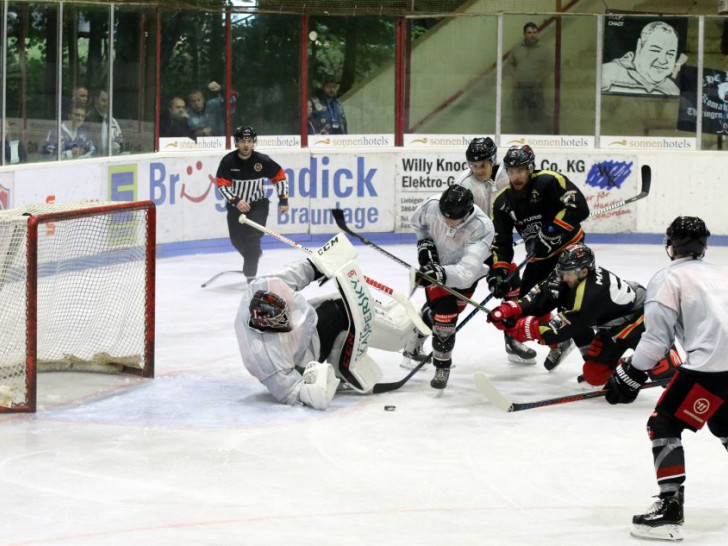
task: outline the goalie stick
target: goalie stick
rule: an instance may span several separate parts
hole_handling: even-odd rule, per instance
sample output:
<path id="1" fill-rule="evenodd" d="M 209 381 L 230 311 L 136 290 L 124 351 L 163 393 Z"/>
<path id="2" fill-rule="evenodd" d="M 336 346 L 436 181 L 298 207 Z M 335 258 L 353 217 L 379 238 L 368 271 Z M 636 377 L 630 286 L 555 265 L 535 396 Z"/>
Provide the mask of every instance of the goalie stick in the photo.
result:
<path id="1" fill-rule="evenodd" d="M 605 396 L 608 391 L 603 389 L 552 398 L 531 402 L 513 402 L 508 399 L 501 393 L 484 373 L 477 371 L 474 375 L 475 384 L 478 389 L 493 405 L 506 412 L 514 412 L 573 402 Z M 670 378 L 666 378 L 647 383 L 641 386 L 640 390 L 665 385 L 669 382 Z"/>
<path id="2" fill-rule="evenodd" d="M 418 270 L 397 256 L 350 229 L 347 225 L 344 216 L 344 212 L 340 209 L 331 209 L 332 214 L 336 223 L 339 228 L 364 244 L 371 247 L 411 271 L 418 271 Z M 422 278 L 428 281 L 433 285 L 438 287 L 446 291 L 457 298 L 470 304 L 484 312 L 488 313 L 488 309 L 482 305 L 449 287 L 424 274 L 420 274 Z"/>
<path id="3" fill-rule="evenodd" d="M 424 335 L 431 335 L 431 329 L 425 324 L 420 315 L 414 307 L 409 299 L 402 294 L 376 280 L 364 275 L 366 283 L 376 289 L 386 294 L 402 305 L 405 311 L 420 332 Z M 242 224 L 246 224 L 283 242 L 308 254 L 313 254 L 312 250 L 302 245 L 291 239 L 249 219 L 245 214 L 241 214 L 238 221 Z"/>
<path id="4" fill-rule="evenodd" d="M 401 380 L 394 382 L 376 384 L 373 388 L 373 393 L 378 394 L 397 390 L 410 380 L 419 370 L 431 360 L 434 352 L 430 352 L 425 359 L 416 366 Z M 484 307 L 487 302 L 494 297 L 490 294 L 480 303 L 479 307 L 470 312 L 456 327 L 455 331 L 456 333 L 468 322 L 473 318 L 480 308 Z M 511 280 L 529 261 L 531 257 L 530 254 L 519 264 L 515 270 L 506 277 L 506 282 Z"/>

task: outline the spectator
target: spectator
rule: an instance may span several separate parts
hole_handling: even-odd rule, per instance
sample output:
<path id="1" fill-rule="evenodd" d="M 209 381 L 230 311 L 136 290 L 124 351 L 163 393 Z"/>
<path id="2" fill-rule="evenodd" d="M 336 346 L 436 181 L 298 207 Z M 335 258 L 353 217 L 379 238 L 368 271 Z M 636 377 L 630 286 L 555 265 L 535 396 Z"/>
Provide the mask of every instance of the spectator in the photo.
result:
<path id="1" fill-rule="evenodd" d="M 313 116 L 313 103 L 311 99 L 308 99 L 307 104 L 307 110 L 308 122 L 307 126 L 309 135 L 316 134 L 329 134 L 330 125 L 320 116 Z"/>
<path id="2" fill-rule="evenodd" d="M 513 84 L 513 93 L 511 99 L 511 106 L 513 118 L 514 132 L 527 132 L 531 134 L 548 134 L 552 132 L 551 123 L 547 116 L 543 89 L 546 79 L 550 76 L 554 65 L 553 53 L 539 43 L 537 24 L 530 22 L 523 26 L 524 41 L 510 52 L 506 66 L 511 75 Z"/>
<path id="3" fill-rule="evenodd" d="M 226 121 L 225 102 L 220 93 L 221 87 L 219 83 L 213 81 L 208 84 L 208 89 L 217 95 L 215 97 L 205 100 L 203 92 L 198 89 L 189 92 L 187 112 L 188 118 L 187 123 L 194 138 L 201 136 L 224 136 Z"/>
<path id="4" fill-rule="evenodd" d="M 81 106 L 85 109 L 88 109 L 89 91 L 85 86 L 78 86 L 73 89 L 70 98 L 64 98 L 62 105 L 62 117 L 67 118 L 70 110 L 74 105 Z"/>
<path id="5" fill-rule="evenodd" d="M 328 134 L 348 134 L 348 128 L 345 113 L 342 105 L 337 96 L 339 88 L 339 84 L 333 76 L 329 75 L 324 80 L 323 86 L 317 91 L 312 99 L 313 109 L 313 116 L 322 127 L 328 124 L 329 126 Z"/>
<path id="6" fill-rule="evenodd" d="M 95 92 L 93 99 L 93 105 L 87 114 L 86 121 L 94 141 L 99 145 L 98 155 L 107 156 L 109 151 L 108 141 L 109 137 L 109 98 L 108 93 L 105 89 L 100 89 Z M 121 153 L 124 141 L 123 134 L 116 118 L 110 117 L 111 131 L 111 139 L 112 145 L 111 149 L 112 155 L 117 155 Z"/>
<path id="7" fill-rule="evenodd" d="M 27 154 L 22 142 L 18 139 L 11 138 L 10 128 L 7 119 L 4 121 L 5 133 L 4 147 L 5 159 L 5 164 L 25 163 L 27 160 Z"/>
<path id="8" fill-rule="evenodd" d="M 194 138 L 187 122 L 188 118 L 184 99 L 175 95 L 168 102 L 168 108 L 167 113 L 160 122 L 160 137 L 179 137 Z"/>
<path id="9" fill-rule="evenodd" d="M 634 52 L 630 51 L 620 58 L 602 64 L 602 93 L 617 93 L 668 96 L 678 96 L 681 92 L 673 79 L 682 64 L 688 59 L 683 54 L 676 69 L 678 54 L 678 36 L 676 30 L 670 25 L 661 21 L 653 21 L 643 27 Z"/>
<path id="10" fill-rule="evenodd" d="M 75 104 L 69 109 L 68 120 L 61 124 L 61 136 L 60 153 L 62 159 L 72 159 L 90 157 L 95 154 L 96 149 L 89 133 L 84 125 L 86 114 L 86 110 L 84 106 L 79 104 Z M 57 132 L 56 129 L 49 131 L 41 152 L 46 155 L 55 155 L 57 152 Z"/>

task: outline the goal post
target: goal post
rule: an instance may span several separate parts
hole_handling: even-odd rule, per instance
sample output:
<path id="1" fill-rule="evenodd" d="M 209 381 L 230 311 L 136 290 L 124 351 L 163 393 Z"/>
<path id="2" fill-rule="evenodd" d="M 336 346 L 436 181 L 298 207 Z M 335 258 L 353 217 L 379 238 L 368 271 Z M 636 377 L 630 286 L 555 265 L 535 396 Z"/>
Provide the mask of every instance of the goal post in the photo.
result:
<path id="1" fill-rule="evenodd" d="M 150 378 L 154 376 L 156 211 L 151 201 L 117 203 L 94 202 L 30 205 L 0 212 L 0 412 L 35 412 L 37 403 L 37 371 L 82 371 L 131 374 Z"/>

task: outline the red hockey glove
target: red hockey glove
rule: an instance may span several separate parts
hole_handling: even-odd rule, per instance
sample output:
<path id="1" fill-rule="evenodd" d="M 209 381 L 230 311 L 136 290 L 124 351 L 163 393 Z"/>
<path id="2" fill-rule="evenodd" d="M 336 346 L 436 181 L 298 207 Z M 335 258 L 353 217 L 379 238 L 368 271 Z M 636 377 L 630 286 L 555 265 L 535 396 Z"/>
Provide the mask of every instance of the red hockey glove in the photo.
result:
<path id="1" fill-rule="evenodd" d="M 541 336 L 539 328 L 540 324 L 536 316 L 528 316 L 527 317 L 519 318 L 514 327 L 505 329 L 510 337 L 522 343 L 529 341 L 541 341 Z"/>
<path id="2" fill-rule="evenodd" d="M 495 326 L 498 330 L 505 330 L 516 322 L 513 319 L 521 317 L 522 311 L 521 306 L 515 301 L 508 301 L 495 308 L 487 316 L 487 321 Z"/>

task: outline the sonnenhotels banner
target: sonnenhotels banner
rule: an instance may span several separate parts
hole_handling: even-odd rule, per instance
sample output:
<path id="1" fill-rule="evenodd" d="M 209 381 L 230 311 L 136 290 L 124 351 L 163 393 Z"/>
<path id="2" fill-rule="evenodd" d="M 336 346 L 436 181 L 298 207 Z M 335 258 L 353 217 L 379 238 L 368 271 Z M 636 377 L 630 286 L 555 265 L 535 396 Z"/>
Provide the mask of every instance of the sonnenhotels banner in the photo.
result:
<path id="1" fill-rule="evenodd" d="M 702 132 L 712 134 L 728 134 L 728 72 L 707 68 L 703 72 L 702 107 Z M 681 77 L 679 81 L 681 91 L 677 125 L 678 130 L 696 132 L 697 108 L 697 90 L 698 74 L 697 67 L 691 66 L 685 66 L 681 72 Z"/>

